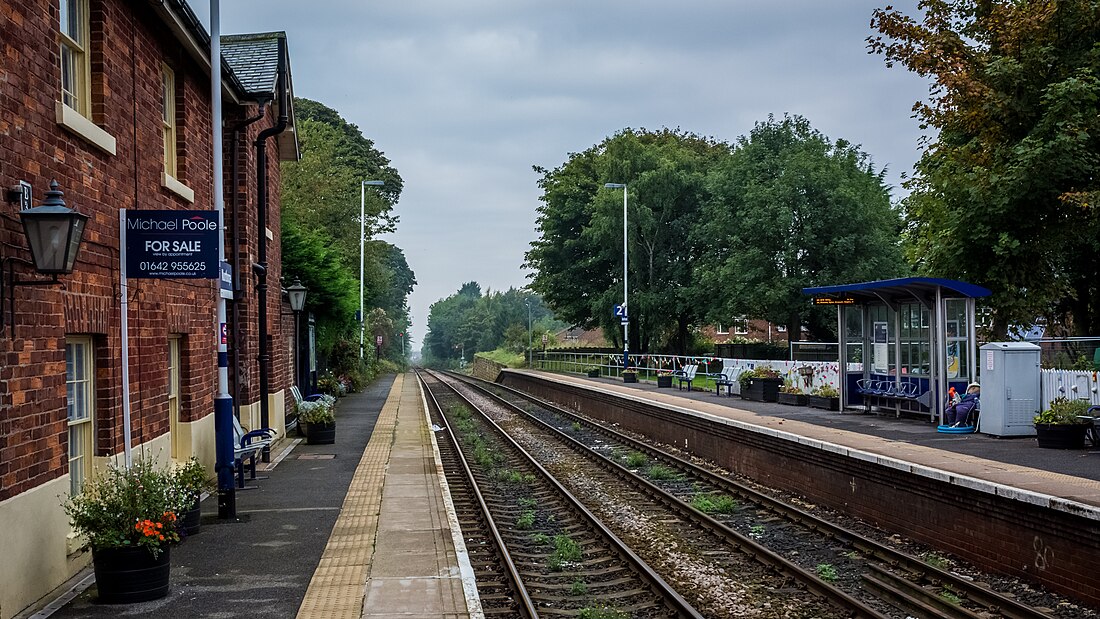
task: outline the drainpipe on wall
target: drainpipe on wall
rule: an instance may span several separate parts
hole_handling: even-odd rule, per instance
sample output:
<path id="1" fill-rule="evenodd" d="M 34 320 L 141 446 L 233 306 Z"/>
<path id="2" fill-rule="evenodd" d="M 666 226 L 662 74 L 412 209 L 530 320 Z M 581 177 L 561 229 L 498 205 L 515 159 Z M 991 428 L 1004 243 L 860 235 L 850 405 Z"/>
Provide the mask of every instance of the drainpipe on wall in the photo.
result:
<path id="1" fill-rule="evenodd" d="M 234 370 L 231 389 L 235 403 L 242 402 L 240 390 L 242 367 L 240 359 L 241 321 L 239 299 L 242 289 L 240 238 L 240 201 L 239 194 L 240 172 L 239 168 L 240 132 L 252 124 L 264 118 L 268 101 L 257 101 L 260 110 L 257 115 L 243 120 L 233 127 L 233 137 L 231 145 L 231 176 L 232 196 L 231 207 L 232 227 L 231 234 L 233 286 L 234 298 L 230 306 L 231 314 L 232 366 Z"/>
<path id="2" fill-rule="evenodd" d="M 258 208 L 257 229 L 258 237 L 257 263 L 252 266 L 258 278 L 257 288 L 258 304 L 257 309 L 259 325 L 259 368 L 261 427 L 270 427 L 268 393 L 268 371 L 270 363 L 270 355 L 268 343 L 267 312 L 267 269 L 268 271 L 266 244 L 268 195 L 267 190 L 267 167 L 266 144 L 267 139 L 283 132 L 288 124 L 288 96 L 285 54 L 280 54 L 279 64 L 278 93 L 280 110 L 276 126 L 261 131 L 255 142 L 257 162 L 257 188 Z M 270 462 L 270 448 L 265 446 L 262 457 L 263 462 Z"/>

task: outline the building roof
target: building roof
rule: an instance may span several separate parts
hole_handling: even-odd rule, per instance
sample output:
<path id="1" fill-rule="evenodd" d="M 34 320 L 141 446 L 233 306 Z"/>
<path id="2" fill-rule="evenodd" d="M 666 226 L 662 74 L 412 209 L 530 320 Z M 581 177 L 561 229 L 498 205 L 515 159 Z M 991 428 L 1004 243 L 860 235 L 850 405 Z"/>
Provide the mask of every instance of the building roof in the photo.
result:
<path id="1" fill-rule="evenodd" d="M 283 32 L 233 35 L 221 36 L 222 54 L 243 87 L 246 93 L 254 98 L 274 98 L 279 75 L 281 44 L 285 45 L 286 34 Z"/>
<path id="2" fill-rule="evenodd" d="M 296 131 L 293 100 L 293 85 L 287 41 L 285 32 L 275 32 L 227 35 L 221 37 L 222 56 L 244 89 L 244 98 L 260 102 L 270 102 L 278 114 L 280 102 L 277 94 L 280 75 L 285 76 L 287 92 L 287 111 L 288 123 L 285 131 L 276 138 L 280 144 L 280 158 L 286 161 L 297 161 L 300 155 Z"/>
<path id="3" fill-rule="evenodd" d="M 991 296 L 991 291 L 983 287 L 956 280 L 922 277 L 904 278 L 828 286 L 803 288 L 803 293 L 809 295 L 844 295 L 862 303 L 881 303 L 886 300 L 898 301 L 915 299 L 930 300 L 938 288 L 946 298 L 977 298 Z"/>

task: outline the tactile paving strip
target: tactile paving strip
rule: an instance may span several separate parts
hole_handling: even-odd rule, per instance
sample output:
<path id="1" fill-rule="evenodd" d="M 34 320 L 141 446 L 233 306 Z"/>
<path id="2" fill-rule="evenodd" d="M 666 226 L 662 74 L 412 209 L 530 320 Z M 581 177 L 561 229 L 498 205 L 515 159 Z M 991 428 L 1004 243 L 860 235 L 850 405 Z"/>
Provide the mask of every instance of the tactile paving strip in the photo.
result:
<path id="1" fill-rule="evenodd" d="M 389 459 L 402 391 L 404 376 L 399 374 L 395 380 L 355 473 L 350 487 L 319 565 L 315 571 L 297 615 L 298 619 L 356 619 L 362 616 L 366 582 L 373 553 L 381 501 L 380 489 L 384 482 L 386 463 Z"/>

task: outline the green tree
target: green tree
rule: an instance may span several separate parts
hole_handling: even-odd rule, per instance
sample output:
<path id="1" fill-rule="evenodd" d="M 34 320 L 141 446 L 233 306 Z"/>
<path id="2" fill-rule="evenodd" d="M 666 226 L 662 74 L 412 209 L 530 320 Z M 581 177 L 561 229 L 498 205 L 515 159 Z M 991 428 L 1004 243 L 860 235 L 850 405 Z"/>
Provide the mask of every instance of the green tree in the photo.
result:
<path id="1" fill-rule="evenodd" d="M 631 350 L 644 352 L 671 344 L 684 353 L 690 327 L 699 317 L 690 292 L 695 249 L 690 243 L 701 205 L 707 197 L 706 171 L 731 154 L 728 144 L 667 128 L 656 132 L 627 129 L 583 152 L 572 154 L 567 162 L 553 170 L 535 167 L 542 177 L 538 183 L 543 192 L 538 219 L 539 236 L 526 255 L 526 266 L 534 270 L 531 287 L 544 297 L 560 319 L 587 328 L 602 326 L 609 340 L 621 344 L 621 330 L 610 309 L 623 300 L 622 266 L 623 226 L 622 190 L 603 190 L 604 183 L 625 183 L 628 187 L 629 312 L 632 325 Z"/>
<path id="2" fill-rule="evenodd" d="M 1068 311 L 1076 334 L 1094 333 L 1100 326 L 1100 178 L 1095 173 L 1100 155 L 1100 4 L 1092 0 L 1028 1 L 1000 0 L 922 1 L 923 20 L 919 22 L 889 7 L 876 11 L 871 24 L 882 35 L 869 38 L 869 49 L 884 56 L 889 67 L 896 62 L 933 81 L 928 101 L 918 102 L 913 109 L 922 125 L 939 131 L 918 162 L 906 206 L 910 258 L 923 272 L 968 280 L 993 289 L 994 336 L 1003 336 L 1010 324 L 1030 324 L 1040 315 L 1057 318 Z"/>
<path id="3" fill-rule="evenodd" d="M 727 324 L 736 316 L 763 318 L 786 326 L 795 340 L 804 324 L 815 339 L 835 339 L 835 313 L 814 310 L 801 288 L 812 286 L 855 282 L 899 276 L 905 268 L 897 236 L 901 226 L 899 215 L 891 207 L 882 171 L 875 171 L 867 155 L 845 140 L 831 141 L 800 116 L 785 116 L 781 121 L 771 117 L 739 140 L 734 155 L 712 171 L 710 179 L 712 197 L 704 209 L 696 232 L 701 250 L 696 265 L 696 304 L 705 309 L 712 321 Z"/>
<path id="4" fill-rule="evenodd" d="M 528 290 L 511 288 L 506 291 L 486 291 L 483 295 L 477 282 L 467 282 L 457 293 L 433 303 L 429 313 L 427 333 L 422 351 L 426 364 L 451 365 L 464 353 L 467 360 L 473 359 L 474 353 L 504 348 L 516 353 L 527 349 L 527 323 L 529 302 L 532 327 L 542 329 L 537 334 L 563 328 L 565 324 L 556 320 L 537 295 Z"/>
<path id="5" fill-rule="evenodd" d="M 407 297 L 416 281 L 399 248 L 371 238 L 376 234 L 393 231 L 397 218 L 392 207 L 400 195 L 402 180 L 387 158 L 355 126 L 345 121 L 336 111 L 312 100 L 295 98 L 294 105 L 302 155 L 300 161 L 284 163 L 281 169 L 283 272 L 288 281 L 298 279 L 308 288 L 307 309 L 315 314 L 318 327 L 318 348 L 325 359 L 341 339 L 358 342 L 359 336 L 355 313 L 359 308 L 360 231 L 364 234 L 367 249 L 364 253 L 365 308 L 380 308 L 392 321 L 388 341 L 392 341 L 394 333 L 408 330 Z M 384 188 L 368 190 L 364 221 L 359 221 L 361 180 L 384 180 Z M 402 356 L 394 350 L 390 356 L 396 360 Z"/>

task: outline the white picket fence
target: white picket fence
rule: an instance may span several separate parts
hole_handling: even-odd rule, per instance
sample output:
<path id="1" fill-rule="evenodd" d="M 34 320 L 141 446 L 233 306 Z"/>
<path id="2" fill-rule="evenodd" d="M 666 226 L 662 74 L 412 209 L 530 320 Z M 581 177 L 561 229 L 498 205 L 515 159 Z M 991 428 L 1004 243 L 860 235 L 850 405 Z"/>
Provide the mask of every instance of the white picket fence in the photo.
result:
<path id="1" fill-rule="evenodd" d="M 1042 410 L 1047 410 L 1051 401 L 1058 397 L 1065 397 L 1072 400 L 1079 399 L 1088 400 L 1094 405 L 1100 405 L 1100 387 L 1098 381 L 1097 372 L 1047 369 L 1042 369 L 1040 373 L 1042 406 Z"/>

